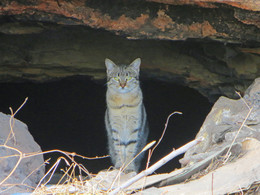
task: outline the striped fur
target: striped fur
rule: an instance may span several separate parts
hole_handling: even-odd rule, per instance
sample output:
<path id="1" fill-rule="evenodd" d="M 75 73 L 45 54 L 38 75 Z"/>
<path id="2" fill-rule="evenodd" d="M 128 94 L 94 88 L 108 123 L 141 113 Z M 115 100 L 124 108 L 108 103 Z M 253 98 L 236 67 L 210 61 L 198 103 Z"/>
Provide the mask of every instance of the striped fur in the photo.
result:
<path id="1" fill-rule="evenodd" d="M 145 146 L 148 134 L 148 128 L 145 108 L 142 100 L 143 98 L 139 83 L 139 72 L 141 61 L 139 57 L 128 66 L 124 65 L 119 66 L 115 64 L 107 58 L 105 62 L 107 69 L 107 95 L 106 93 L 107 109 L 105 115 L 105 122 L 108 138 L 109 151 L 112 162 L 117 169 L 121 168 L 125 168 L 125 172 L 131 172 L 133 171 L 138 172 L 143 154 L 137 157 L 132 163 L 128 164 L 142 149 Z"/>

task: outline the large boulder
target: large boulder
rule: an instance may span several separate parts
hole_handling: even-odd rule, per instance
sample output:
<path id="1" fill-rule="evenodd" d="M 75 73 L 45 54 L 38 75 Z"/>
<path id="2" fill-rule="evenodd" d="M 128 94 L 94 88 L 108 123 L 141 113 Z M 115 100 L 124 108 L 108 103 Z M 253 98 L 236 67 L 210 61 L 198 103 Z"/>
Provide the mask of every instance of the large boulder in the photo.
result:
<path id="1" fill-rule="evenodd" d="M 28 153 L 34 153 L 41 152 L 40 146 L 36 143 L 34 139 L 28 130 L 27 125 L 20 121 L 10 117 L 12 116 L 0 113 L 0 193 L 8 194 L 16 192 L 25 192 L 32 191 L 37 185 L 40 180 L 44 175 L 45 169 L 43 155 L 36 155 L 28 157 L 27 156 Z"/>
<path id="2" fill-rule="evenodd" d="M 217 153 L 224 148 L 228 148 L 231 146 L 237 146 L 233 148 L 232 153 L 234 155 L 239 155 L 240 153 L 239 145 L 247 138 L 254 138 L 260 141 L 260 78 L 256 78 L 254 82 L 246 91 L 244 97 L 237 100 L 230 99 L 225 97 L 220 97 L 213 107 L 211 111 L 204 122 L 199 132 L 196 137 L 204 137 L 204 141 L 189 150 L 185 154 L 184 158 L 180 160 L 181 164 L 184 166 L 192 164 L 199 162 L 208 157 Z"/>

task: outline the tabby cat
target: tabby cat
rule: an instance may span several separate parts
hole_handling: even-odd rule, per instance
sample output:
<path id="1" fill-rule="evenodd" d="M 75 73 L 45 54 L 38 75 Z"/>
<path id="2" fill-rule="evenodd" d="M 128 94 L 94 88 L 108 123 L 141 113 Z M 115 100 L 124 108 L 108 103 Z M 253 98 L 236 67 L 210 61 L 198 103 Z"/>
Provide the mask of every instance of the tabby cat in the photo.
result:
<path id="1" fill-rule="evenodd" d="M 104 60 L 107 70 L 107 91 L 106 95 L 107 109 L 105 115 L 105 124 L 107 132 L 109 152 L 112 162 L 116 169 L 122 168 L 126 172 L 138 172 L 143 154 L 139 155 L 133 162 L 129 163 L 143 148 L 145 146 L 148 134 L 148 127 L 145 108 L 143 104 L 143 97 L 139 82 L 139 74 L 141 59 L 139 57 L 129 65 L 117 65 L 109 59 Z"/>

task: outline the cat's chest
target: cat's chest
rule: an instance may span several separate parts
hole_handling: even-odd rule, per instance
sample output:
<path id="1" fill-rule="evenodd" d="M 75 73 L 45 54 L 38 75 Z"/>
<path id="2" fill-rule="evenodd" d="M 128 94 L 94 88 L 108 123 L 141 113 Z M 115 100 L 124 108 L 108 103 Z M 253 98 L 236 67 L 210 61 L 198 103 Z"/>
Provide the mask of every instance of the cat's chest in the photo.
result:
<path id="1" fill-rule="evenodd" d="M 137 93 L 121 94 L 112 94 L 108 93 L 107 96 L 107 101 L 108 107 L 115 108 L 121 108 L 125 107 L 128 108 L 132 108 L 140 105 L 142 101 L 142 95 L 141 93 Z"/>
<path id="2" fill-rule="evenodd" d="M 124 107 L 119 109 L 109 109 L 110 124 L 112 128 L 118 130 L 120 134 L 120 137 L 124 137 L 126 138 L 131 135 L 129 134 L 125 134 L 125 133 L 128 132 L 130 133 L 132 130 L 137 129 L 140 127 L 141 121 L 141 107 L 139 106 L 135 107 L 131 107 L 133 108 L 128 107 Z"/>
<path id="3" fill-rule="evenodd" d="M 116 109 L 110 108 L 109 111 L 110 116 L 118 119 L 129 121 L 134 120 L 138 117 L 139 117 L 139 116 L 141 112 L 141 108 L 140 106 L 132 107 L 125 107 L 125 106 L 119 109 Z"/>

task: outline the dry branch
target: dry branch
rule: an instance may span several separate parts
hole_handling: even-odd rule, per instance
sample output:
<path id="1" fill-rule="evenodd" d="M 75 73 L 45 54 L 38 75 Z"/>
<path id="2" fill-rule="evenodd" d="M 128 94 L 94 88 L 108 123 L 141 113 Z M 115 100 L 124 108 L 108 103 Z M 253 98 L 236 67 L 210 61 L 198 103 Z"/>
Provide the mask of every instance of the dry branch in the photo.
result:
<path id="1" fill-rule="evenodd" d="M 245 118 L 242 123 L 235 136 L 225 156 L 225 159 L 223 163 L 224 165 L 227 162 L 231 154 L 230 153 L 232 147 L 234 143 L 237 138 L 237 137 L 241 130 L 245 125 L 246 122 L 252 111 L 253 107 L 250 107 L 244 99 L 245 98 L 242 98 L 239 92 L 236 92 L 243 101 L 249 110 L 246 117 Z"/>
<path id="2" fill-rule="evenodd" d="M 199 138 L 194 140 L 186 144 L 178 149 L 173 151 L 166 156 L 147 169 L 138 174 L 111 192 L 110 191 L 109 195 L 114 195 L 121 191 L 122 190 L 128 187 L 134 183 L 142 178 L 151 174 L 156 170 L 171 160 L 175 157 L 185 152 L 189 149 L 197 144 L 203 140 L 203 138 L 201 137 Z"/>

